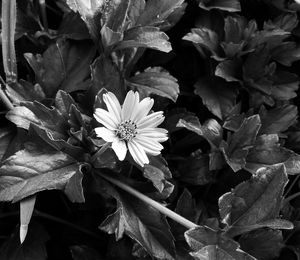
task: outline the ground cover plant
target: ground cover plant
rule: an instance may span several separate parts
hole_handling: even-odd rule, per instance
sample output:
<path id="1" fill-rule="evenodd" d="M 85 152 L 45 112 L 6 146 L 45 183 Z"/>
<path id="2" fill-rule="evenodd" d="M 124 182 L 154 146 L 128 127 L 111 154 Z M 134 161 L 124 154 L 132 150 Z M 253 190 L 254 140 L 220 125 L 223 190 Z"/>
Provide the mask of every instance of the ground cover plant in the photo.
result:
<path id="1" fill-rule="evenodd" d="M 38 260 L 167 259 L 231 260 L 250 259 L 268 260 L 275 259 L 300 259 L 300 126 L 298 120 L 300 60 L 300 26 L 298 21 L 299 1 L 287 0 L 66 0 L 45 1 L 38 0 L 1 0 L 1 40 L 2 54 L 0 88 L 1 109 L 0 148 L 0 260 Z"/>

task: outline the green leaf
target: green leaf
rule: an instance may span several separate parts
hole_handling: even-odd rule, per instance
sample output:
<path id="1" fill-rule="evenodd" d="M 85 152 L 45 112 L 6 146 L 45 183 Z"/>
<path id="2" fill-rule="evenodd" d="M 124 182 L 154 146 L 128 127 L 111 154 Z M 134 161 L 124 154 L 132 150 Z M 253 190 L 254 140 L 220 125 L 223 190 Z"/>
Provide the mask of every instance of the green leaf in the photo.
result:
<path id="1" fill-rule="evenodd" d="M 300 156 L 291 150 L 285 148 L 280 145 L 278 135 L 274 134 L 268 135 L 262 135 L 258 137 L 254 146 L 252 149 L 250 149 L 246 159 L 246 164 L 244 168 L 253 174 L 261 167 L 267 167 L 272 165 L 277 164 L 283 163 L 285 166 L 287 174 L 291 175 L 295 174 L 299 174 L 300 170 Z"/>
<path id="2" fill-rule="evenodd" d="M 39 145 L 39 147 L 33 143 L 25 143 L 25 149 L 17 152 L 4 161 L 0 169 L 0 201 L 11 201 L 15 202 L 34 194 L 43 190 L 49 190 L 58 189 L 63 190 L 72 202 L 84 202 L 83 192 L 81 183 L 82 179 L 81 165 L 71 157 L 64 153 L 51 150 L 45 146 Z"/>
<path id="3" fill-rule="evenodd" d="M 222 141 L 220 147 L 224 155 L 227 162 L 230 166 L 235 172 L 241 169 L 245 166 L 246 162 L 246 157 L 250 148 L 255 144 L 256 137 L 261 125 L 260 117 L 258 115 L 254 115 L 245 119 L 239 129 L 231 136 L 227 142 Z"/>
<path id="4" fill-rule="evenodd" d="M 210 119 L 206 121 L 202 126 L 199 121 L 199 120 L 196 116 L 192 115 L 186 115 L 186 116 L 180 119 L 179 120 L 176 126 L 177 127 L 183 127 L 203 137 L 208 141 L 212 148 L 217 148 L 219 145 L 223 137 L 223 130 L 220 124 L 214 119 Z"/>
<path id="5" fill-rule="evenodd" d="M 284 165 L 271 166 L 273 167 L 265 168 L 261 168 L 250 180 L 243 182 L 238 185 L 230 192 L 226 193 L 219 198 L 219 210 L 222 221 L 226 226 L 226 234 L 232 237 L 249 231 L 255 229 L 266 226 L 276 229 L 284 228 L 289 229 L 293 228 L 292 223 L 284 220 L 278 219 L 283 197 L 282 197 L 284 188 L 288 181 L 287 174 Z"/>
<path id="6" fill-rule="evenodd" d="M 261 123 L 262 125 L 259 131 L 258 135 L 265 134 L 280 134 L 285 131 L 292 125 L 296 123 L 298 115 L 298 111 L 296 106 L 292 105 L 283 105 L 285 106 L 278 107 L 268 110 L 266 110 L 263 106 L 260 110 L 259 114 L 261 119 Z"/>
<path id="7" fill-rule="evenodd" d="M 38 224 L 33 222 L 29 227 L 29 231 L 26 239 L 22 245 L 20 245 L 19 234 L 18 228 L 9 239 L 3 243 L 0 249 L 0 259 L 11 260 L 44 260 L 48 259 L 47 254 L 46 246 L 46 242 L 49 240 L 49 236 L 43 227 Z"/>
<path id="8" fill-rule="evenodd" d="M 239 60 L 226 60 L 224 61 L 219 63 L 216 68 L 215 73 L 215 75 L 224 79 L 228 82 L 239 82 L 242 76 L 242 70 L 241 61 Z"/>
<path id="9" fill-rule="evenodd" d="M 159 67 L 155 67 L 153 68 L 149 68 L 142 72 L 137 74 L 129 79 L 128 78 L 127 84 L 133 88 L 136 89 L 145 96 L 149 96 L 150 94 L 154 94 L 170 99 L 176 103 L 177 98 L 179 94 L 179 86 L 177 82 L 177 79 L 172 76 L 166 71 Z"/>
<path id="10" fill-rule="evenodd" d="M 296 97 L 297 96 L 296 91 L 298 90 L 300 81 L 298 76 L 295 74 L 291 73 L 287 71 L 277 71 L 273 78 L 273 84 L 271 92 L 271 96 L 279 100 L 288 100 Z"/>
<path id="11" fill-rule="evenodd" d="M 45 94 L 43 90 L 39 84 L 34 85 L 28 81 L 20 80 L 20 81 L 6 86 L 6 92 L 9 97 L 12 101 L 13 103 L 18 105 L 23 101 L 40 101 L 46 98 Z"/>
<path id="12" fill-rule="evenodd" d="M 70 12 L 69 13 L 65 13 L 65 14 L 61 23 L 58 29 L 58 34 L 63 36 L 69 39 L 78 40 L 83 40 L 90 39 L 90 37 L 88 29 L 86 25 L 83 21 L 78 13 Z M 73 25 L 76 24 L 76 26 Z"/>
<path id="13" fill-rule="evenodd" d="M 284 243 L 282 233 L 280 230 L 264 229 L 259 229 L 243 235 L 239 238 L 239 242 L 241 246 L 242 250 L 246 251 L 258 259 L 263 260 L 270 260 L 275 259 L 280 256 L 280 252 L 284 246 Z"/>
<path id="14" fill-rule="evenodd" d="M 54 44 L 50 45 L 43 55 L 38 54 L 34 55 L 26 52 L 25 57 L 35 73 L 36 80 L 42 87 L 48 97 L 53 97 L 59 89 L 69 92 L 80 90 L 86 90 L 89 84 L 88 78 L 90 74 L 90 65 L 95 55 L 95 49 L 90 42 L 85 41 L 77 42 L 73 42 L 66 40 L 59 40 Z"/>
<path id="15" fill-rule="evenodd" d="M 62 115 L 57 109 L 53 108 L 49 108 L 38 102 L 34 101 L 35 102 L 23 102 L 21 107 L 16 107 L 9 111 L 6 116 L 9 120 L 16 124 L 19 127 L 28 130 L 31 123 L 37 125 L 41 128 L 47 131 L 55 139 L 66 139 L 68 136 L 68 124 L 65 119 Z"/>
<path id="16" fill-rule="evenodd" d="M 230 12 L 240 12 L 241 10 L 241 8 L 239 0 L 200 0 L 199 5 L 202 8 L 209 11 L 209 10 L 216 9 L 217 9 Z"/>
<path id="17" fill-rule="evenodd" d="M 195 28 L 191 29 L 191 32 L 187 34 L 183 37 L 183 40 L 192 41 L 197 47 L 198 45 L 207 49 L 212 53 L 213 57 L 219 57 L 218 53 L 220 52 L 219 39 L 219 38 L 218 34 L 214 31 L 208 28 L 203 27 L 201 28 Z"/>
<path id="18" fill-rule="evenodd" d="M 203 102 L 211 112 L 219 118 L 222 119 L 231 111 L 234 106 L 236 102 L 237 91 L 234 86 L 217 77 L 213 78 L 203 78 L 198 81 L 195 85 L 195 94 L 200 96 Z"/>
<path id="19" fill-rule="evenodd" d="M 121 103 L 124 99 L 126 93 L 125 92 L 124 80 L 118 68 L 109 58 L 104 56 L 105 55 L 100 55 L 94 62 L 91 67 L 92 75 L 92 85 L 89 90 L 90 99 L 92 104 L 95 102 L 95 97 L 101 89 L 105 88 L 108 91 L 113 92 Z"/>
<path id="20" fill-rule="evenodd" d="M 78 12 L 86 24 L 92 37 L 95 39 L 93 40 L 99 40 L 100 24 L 100 20 L 99 15 L 100 11 L 104 8 L 104 2 L 100 0 L 92 0 L 87 3 L 86 1 L 76 0 L 67 0 L 66 2 L 71 9 L 75 12 Z"/>
<path id="21" fill-rule="evenodd" d="M 100 229 L 109 233 L 110 234 L 115 234 L 117 240 L 121 239 L 125 233 L 127 235 L 139 243 L 153 258 L 165 260 L 171 260 L 175 259 L 174 246 L 173 238 L 168 224 L 164 216 L 161 215 L 157 210 L 141 201 L 121 191 L 116 190 L 107 184 L 106 187 L 106 191 L 117 200 L 117 208 L 116 212 L 108 216 L 101 225 Z"/>
<path id="22" fill-rule="evenodd" d="M 14 136 L 15 135 L 15 131 L 10 127 L 6 127 L 4 128 L 0 128 L 0 162 L 2 161 Z"/>
<path id="23" fill-rule="evenodd" d="M 216 231 L 205 226 L 199 226 L 199 227 L 191 229 L 185 232 L 184 236 L 192 251 L 190 254 L 197 260 L 255 260 L 255 258 L 240 249 L 240 247 L 238 243 L 232 239 L 227 237 Z"/>
<path id="24" fill-rule="evenodd" d="M 164 21 L 168 20 L 169 17 L 184 6 L 184 0 L 167 0 L 163 1 L 157 0 L 151 0 L 147 1 L 143 11 L 141 12 L 139 17 L 136 22 L 137 25 L 146 26 L 155 26 L 159 27 L 163 25 L 164 25 Z M 137 1 L 141 1 L 139 0 L 134 0 Z"/>
<path id="25" fill-rule="evenodd" d="M 167 165 L 167 163 L 163 158 L 162 156 L 153 156 L 151 157 L 150 158 L 150 163 L 145 165 L 144 168 L 143 173 L 144 177 L 148 179 L 152 182 L 154 187 L 161 193 L 164 189 L 166 184 L 168 181 L 167 180 L 172 178 L 172 175 Z"/>
<path id="26" fill-rule="evenodd" d="M 286 66 L 291 66 L 293 62 L 298 61 L 300 58 L 300 46 L 298 45 L 294 42 L 285 42 L 280 45 L 272 50 L 272 57 L 277 61 L 282 64 Z"/>
<path id="27" fill-rule="evenodd" d="M 195 156 L 191 156 L 187 157 L 184 161 L 179 164 L 178 169 L 180 176 L 179 175 L 179 180 L 190 185 L 205 185 L 209 183 L 213 183 L 214 177 L 213 173 L 209 171 L 209 156 L 204 154 L 203 155 Z"/>
<path id="28" fill-rule="evenodd" d="M 135 27 L 126 31 L 123 40 L 120 42 L 115 46 L 115 50 L 119 50 L 127 48 L 133 48 L 138 47 L 149 48 L 157 50 L 164 52 L 169 52 L 172 50 L 171 43 L 167 40 L 169 40 L 169 37 L 163 32 L 159 31 L 158 27 L 146 26 L 144 27 Z"/>

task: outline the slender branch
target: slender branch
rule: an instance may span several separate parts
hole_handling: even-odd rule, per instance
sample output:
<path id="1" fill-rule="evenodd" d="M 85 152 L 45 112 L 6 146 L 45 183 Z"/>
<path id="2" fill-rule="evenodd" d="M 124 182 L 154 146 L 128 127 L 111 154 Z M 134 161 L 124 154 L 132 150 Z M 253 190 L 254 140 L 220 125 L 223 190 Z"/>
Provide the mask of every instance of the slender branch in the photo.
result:
<path id="1" fill-rule="evenodd" d="M 6 95 L 1 87 L 0 88 L 0 98 L 8 109 L 10 110 L 13 109 L 14 106 L 13 105 Z"/>
<path id="2" fill-rule="evenodd" d="M 115 179 L 105 175 L 101 173 L 98 173 L 99 175 L 111 183 L 126 191 L 132 195 L 158 210 L 160 212 L 178 223 L 179 223 L 189 229 L 193 228 L 198 227 L 198 225 L 192 222 L 176 213 L 169 209 L 152 199 L 148 197 L 136 190 L 126 184 L 119 181 Z"/>
<path id="3" fill-rule="evenodd" d="M 298 193 L 295 193 L 292 195 L 284 199 L 283 204 L 284 205 L 285 205 L 292 200 L 299 196 L 300 196 L 300 192 L 296 192 Z"/>
<path id="4" fill-rule="evenodd" d="M 284 195 L 285 198 L 291 190 L 298 180 L 300 176 L 299 173 L 294 179 L 293 181 L 289 186 Z"/>

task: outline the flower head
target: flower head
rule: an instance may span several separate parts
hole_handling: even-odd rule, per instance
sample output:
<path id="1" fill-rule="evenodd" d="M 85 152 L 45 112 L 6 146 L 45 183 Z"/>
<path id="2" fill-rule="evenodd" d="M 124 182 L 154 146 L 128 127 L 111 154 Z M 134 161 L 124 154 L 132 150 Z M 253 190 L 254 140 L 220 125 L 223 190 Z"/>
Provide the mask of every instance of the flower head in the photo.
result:
<path id="1" fill-rule="evenodd" d="M 104 126 L 95 128 L 96 135 L 106 141 L 112 143 L 112 148 L 120 161 L 124 160 L 128 149 L 135 162 L 142 166 L 150 162 L 146 154 L 155 155 L 159 155 L 163 147 L 160 143 L 165 141 L 168 139 L 166 130 L 162 128 L 157 128 L 164 120 L 163 112 L 161 111 L 149 114 L 150 111 L 154 103 L 153 99 L 148 97 L 140 101 L 138 92 L 129 91 L 126 96 L 122 107 L 115 95 L 111 91 L 103 95 L 103 99 L 107 107 L 108 111 L 100 108 L 96 108 L 94 115 L 95 119 Z"/>

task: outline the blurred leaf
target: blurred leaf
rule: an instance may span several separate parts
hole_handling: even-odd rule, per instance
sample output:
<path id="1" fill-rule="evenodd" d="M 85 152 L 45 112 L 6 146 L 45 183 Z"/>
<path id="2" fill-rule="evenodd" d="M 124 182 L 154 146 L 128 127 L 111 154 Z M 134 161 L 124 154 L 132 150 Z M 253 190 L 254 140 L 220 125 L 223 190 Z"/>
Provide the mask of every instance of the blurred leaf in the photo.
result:
<path id="1" fill-rule="evenodd" d="M 285 106 L 278 107 L 268 110 L 267 110 L 263 107 L 259 110 L 259 115 L 261 119 L 261 127 L 259 131 L 258 135 L 265 134 L 280 134 L 285 131 L 292 125 L 297 121 L 298 113 L 297 107 L 293 105 L 283 105 Z"/>
<path id="2" fill-rule="evenodd" d="M 298 90 L 300 81 L 298 76 L 295 74 L 291 73 L 287 71 L 277 71 L 275 75 L 273 77 L 273 84 L 271 92 L 271 96 L 279 100 L 288 100 L 296 97 L 297 96 L 296 91 Z"/>
<path id="3" fill-rule="evenodd" d="M 294 174 L 299 174 L 300 170 L 300 156 L 291 150 L 285 148 L 280 145 L 278 135 L 274 134 L 268 135 L 262 135 L 258 137 L 254 146 L 252 149 L 250 149 L 246 159 L 246 164 L 244 168 L 253 174 L 261 167 L 267 167 L 276 164 L 283 163 L 285 166 L 287 174 L 293 175 Z"/>
<path id="4" fill-rule="evenodd" d="M 176 103 L 177 98 L 179 94 L 179 86 L 176 79 L 172 76 L 166 71 L 160 67 L 155 67 L 153 68 L 149 68 L 142 72 L 137 74 L 129 79 L 128 78 L 127 84 L 133 88 L 137 89 L 140 92 L 145 96 L 149 96 L 150 94 L 154 94 L 170 99 Z"/>
<path id="5" fill-rule="evenodd" d="M 293 229 L 293 224 L 285 220 L 278 219 L 282 200 L 283 190 L 288 181 L 288 180 L 285 168 L 283 165 L 274 166 L 267 168 L 261 168 L 250 180 L 243 182 L 238 185 L 230 192 L 226 193 L 219 198 L 219 210 L 222 221 L 226 226 L 226 234 L 231 237 L 265 226 L 270 227 L 274 229 L 278 229 L 282 228 L 287 229 Z"/>
<path id="6" fill-rule="evenodd" d="M 58 29 L 58 34 L 67 37 L 68 39 L 79 40 L 83 40 L 90 39 L 90 37 L 87 26 L 86 25 L 80 17 L 81 16 L 77 13 L 73 12 L 70 12 L 65 14 L 61 23 Z M 76 26 L 73 25 L 76 24 Z"/>
<path id="7" fill-rule="evenodd" d="M 215 75 L 224 79 L 228 82 L 239 82 L 242 74 L 241 66 L 241 62 L 238 60 L 226 60 L 224 61 L 219 63 L 216 68 L 215 73 Z"/>
<path id="8" fill-rule="evenodd" d="M 94 249 L 90 247 L 83 245 L 74 245 L 70 247 L 70 249 L 72 256 L 73 260 L 101 260 L 105 258 L 101 257 L 99 253 Z"/>
<path id="9" fill-rule="evenodd" d="M 199 226 L 199 227 L 186 231 L 184 235 L 187 242 L 192 250 L 191 255 L 197 260 L 251 260 L 255 260 L 255 258 L 245 252 L 241 250 L 239 244 L 235 241 L 227 237 L 216 231 L 205 226 Z"/>
<path id="10" fill-rule="evenodd" d="M 237 12 L 241 11 L 241 8 L 239 0 L 200 0 L 199 5 L 202 8 L 206 10 L 217 9 L 230 12 Z"/>
<path id="11" fill-rule="evenodd" d="M 264 29 L 267 30 L 282 29 L 282 30 L 291 32 L 294 28 L 295 29 L 298 24 L 298 20 L 297 15 L 296 13 L 283 13 L 277 17 L 273 20 L 274 21 L 270 20 L 264 23 Z"/>
<path id="12" fill-rule="evenodd" d="M 300 58 L 300 46 L 298 45 L 294 42 L 285 42 L 272 50 L 272 57 L 277 61 L 282 64 L 286 66 L 291 66 L 293 62 L 298 61 Z"/>
<path id="13" fill-rule="evenodd" d="M 24 150 L 19 151 L 4 161 L 0 169 L 0 201 L 11 201 L 15 202 L 41 191 L 46 190 L 58 189 L 63 190 L 72 202 L 84 202 L 83 192 L 81 183 L 82 179 L 81 165 L 71 157 L 64 153 L 51 150 L 48 147 L 38 146 L 32 143 L 26 143 Z"/>
<path id="14" fill-rule="evenodd" d="M 170 52 L 172 49 L 171 45 L 169 41 L 168 42 L 169 38 L 164 32 L 158 31 L 160 30 L 156 27 L 147 26 L 143 27 L 135 27 L 126 31 L 123 40 L 116 45 L 115 48 L 117 50 L 128 48 L 140 47 L 149 48 L 150 48 L 164 52 Z"/>
<path id="15" fill-rule="evenodd" d="M 117 208 L 116 212 L 108 216 L 101 224 L 100 229 L 116 236 L 116 241 L 122 238 L 125 233 L 127 235 L 136 241 L 153 257 L 159 259 L 168 260 L 175 259 L 174 244 L 172 235 L 168 224 L 164 216 L 161 215 L 157 210 L 141 201 L 123 192 L 116 190 L 110 186 L 106 185 L 106 191 L 117 200 Z"/>
<path id="16" fill-rule="evenodd" d="M 235 172 L 241 169 L 245 166 L 246 162 L 246 157 L 250 148 L 255 144 L 256 137 L 259 130 L 261 126 L 261 121 L 259 115 L 255 115 L 245 119 L 239 129 L 231 136 L 227 142 L 222 141 L 220 147 L 224 155 L 227 162 L 230 166 Z"/>
<path id="17" fill-rule="evenodd" d="M 26 239 L 22 245 L 20 245 L 19 230 L 17 229 L 9 239 L 4 243 L 2 245 L 0 249 L 0 258 L 4 260 L 44 260 L 48 259 L 47 254 L 46 247 L 46 243 L 49 237 L 44 228 L 36 223 L 33 222 L 29 227 L 29 231 Z"/>
<path id="18" fill-rule="evenodd" d="M 53 97 L 59 89 L 69 92 L 80 90 L 86 90 L 89 84 L 88 78 L 90 74 L 90 65 L 95 55 L 95 49 L 89 41 L 73 42 L 66 40 L 59 40 L 54 44 L 50 45 L 48 49 L 42 55 L 38 54 L 34 55 L 30 53 L 25 54 L 26 59 L 34 71 L 35 72 L 36 80 L 42 87 L 48 98 L 49 97 Z"/>
<path id="19" fill-rule="evenodd" d="M 270 260 L 275 259 L 280 256 L 280 252 L 284 246 L 284 243 L 281 230 L 263 229 L 259 229 L 243 235 L 239 238 L 239 242 L 241 246 L 241 249 L 247 252 L 252 255 L 258 259 L 263 260 Z"/>
<path id="20" fill-rule="evenodd" d="M 227 115 L 234 106 L 236 101 L 237 91 L 233 85 L 217 77 L 213 78 L 203 78 L 198 81 L 195 85 L 195 94 L 200 96 L 203 102 L 211 112 L 219 118 L 222 119 Z"/>

